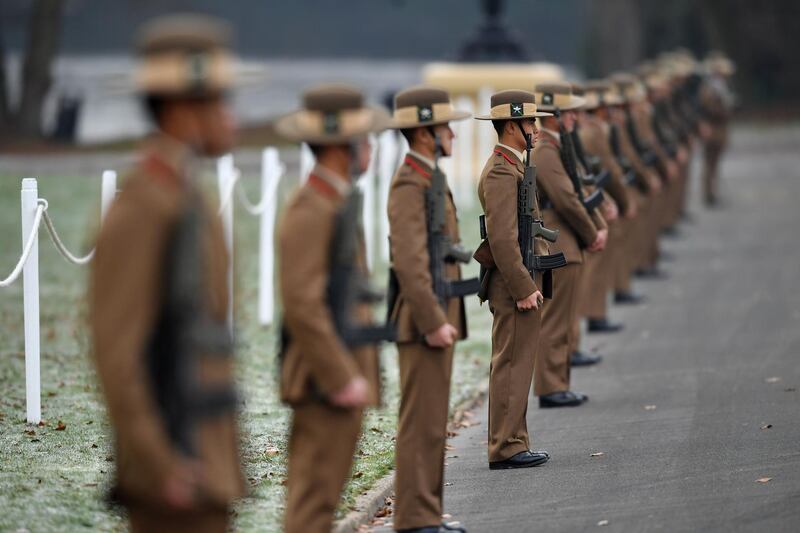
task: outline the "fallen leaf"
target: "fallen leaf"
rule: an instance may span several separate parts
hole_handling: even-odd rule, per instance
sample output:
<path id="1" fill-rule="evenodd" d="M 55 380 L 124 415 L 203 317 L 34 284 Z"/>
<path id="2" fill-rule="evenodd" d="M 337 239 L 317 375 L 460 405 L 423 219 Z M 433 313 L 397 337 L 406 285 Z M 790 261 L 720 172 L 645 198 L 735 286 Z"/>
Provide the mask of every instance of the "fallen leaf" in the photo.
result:
<path id="1" fill-rule="evenodd" d="M 47 394 L 48 397 L 54 397 L 58 394 L 54 391 L 49 391 Z"/>
<path id="2" fill-rule="evenodd" d="M 773 479 L 770 477 L 764 477 L 756 480 L 757 483 L 767 483 Z"/>
<path id="3" fill-rule="evenodd" d="M 607 520 L 601 520 L 596 524 L 599 526 L 607 526 L 609 523 L 609 521 Z"/>
<path id="4" fill-rule="evenodd" d="M 772 428 L 772 424 L 766 424 L 762 426 L 761 425 L 761 430 L 764 430 Z"/>
<path id="5" fill-rule="evenodd" d="M 95 443 L 94 442 L 91 446 L 92 449 L 94 449 L 98 448 L 98 445 Z"/>
<path id="6" fill-rule="evenodd" d="M 279 454 L 280 450 L 276 447 L 269 447 L 265 449 L 265 454 L 269 457 L 275 456 Z"/>
<path id="7" fill-rule="evenodd" d="M 354 473 L 352 477 L 356 479 L 363 477 L 364 473 L 360 471 L 355 473 Z"/>
<path id="8" fill-rule="evenodd" d="M 650 411 L 658 409 L 656 405 L 646 405 L 645 404 L 644 409 Z"/>
<path id="9" fill-rule="evenodd" d="M 780 377 L 769 377 L 765 379 L 766 384 L 767 383 L 776 383 L 782 380 L 781 379 Z"/>
<path id="10" fill-rule="evenodd" d="M 784 389 L 785 392 L 795 392 L 796 390 L 797 389 L 793 387 L 789 387 Z"/>
<path id="11" fill-rule="evenodd" d="M 441 517 L 443 520 L 447 520 L 452 518 L 452 515 L 445 513 L 446 514 L 442 514 Z"/>
<path id="12" fill-rule="evenodd" d="M 31 429 L 32 430 L 26 430 L 25 429 L 24 434 L 30 436 L 35 436 L 36 434 L 35 430 Z"/>
<path id="13" fill-rule="evenodd" d="M 87 483 L 83 484 L 83 487 L 95 487 L 99 484 L 95 483 Z"/>
<path id="14" fill-rule="evenodd" d="M 459 433 L 455 431 L 448 431 L 447 434 L 447 438 L 453 438 L 459 435 Z"/>
<path id="15" fill-rule="evenodd" d="M 57 431 L 64 431 L 66 428 L 66 424 L 59 420 L 55 429 Z"/>
<path id="16" fill-rule="evenodd" d="M 46 420 L 42 420 L 37 424 L 39 427 L 43 427 L 46 426 L 47 423 Z"/>
<path id="17" fill-rule="evenodd" d="M 596 452 L 591 454 L 591 457 L 599 457 L 604 456 L 604 452 Z"/>
<path id="18" fill-rule="evenodd" d="M 451 482 L 447 482 L 443 485 L 446 487 L 453 486 L 453 483 Z"/>

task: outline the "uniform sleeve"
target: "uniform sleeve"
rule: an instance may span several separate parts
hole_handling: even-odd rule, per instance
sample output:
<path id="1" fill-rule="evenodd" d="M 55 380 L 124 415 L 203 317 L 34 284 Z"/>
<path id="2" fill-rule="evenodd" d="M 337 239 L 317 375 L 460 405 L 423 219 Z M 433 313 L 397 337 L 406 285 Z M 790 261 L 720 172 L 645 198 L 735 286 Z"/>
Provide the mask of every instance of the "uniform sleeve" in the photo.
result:
<path id="1" fill-rule="evenodd" d="M 90 305 L 95 357 L 99 379 L 106 395 L 109 412 L 120 442 L 124 444 L 127 453 L 135 459 L 142 476 L 150 481 L 154 490 L 161 485 L 161 476 L 169 470 L 177 455 L 165 432 L 154 400 L 146 367 L 146 352 L 157 316 L 162 285 L 162 261 L 171 225 L 163 214 L 145 212 L 135 193 L 125 191 L 111 208 L 99 234 L 91 279 Z"/>
<path id="2" fill-rule="evenodd" d="M 581 241 L 588 245 L 594 242 L 597 237 L 597 228 L 579 198 L 569 177 L 566 173 L 556 149 L 544 148 L 536 152 L 537 158 L 538 176 L 537 180 L 541 188 L 559 215 L 573 230 L 578 236 Z"/>
<path id="3" fill-rule="evenodd" d="M 429 269 L 429 255 L 427 245 L 427 231 L 425 197 L 425 187 L 421 184 L 409 180 L 396 183 L 391 190 L 388 201 L 388 213 L 390 228 L 393 267 L 397 276 L 402 296 L 410 307 L 411 315 L 418 330 L 425 334 L 433 332 L 447 322 L 447 317 L 432 289 L 432 280 Z"/>
<path id="4" fill-rule="evenodd" d="M 285 324 L 301 356 L 308 359 L 315 383 L 323 394 L 329 395 L 340 390 L 353 378 L 359 374 L 357 363 L 336 332 L 326 295 L 329 275 L 329 249 L 333 231 L 333 223 L 307 205 L 295 204 L 288 208 L 279 230 L 279 277 Z"/>
<path id="5" fill-rule="evenodd" d="M 512 296 L 516 301 L 523 300 L 538 290 L 530 274 L 524 265 L 518 241 L 517 210 L 517 178 L 510 169 L 502 165 L 497 165 L 487 175 L 484 182 L 484 191 L 486 226 L 489 245 L 496 265 L 504 279 Z"/>

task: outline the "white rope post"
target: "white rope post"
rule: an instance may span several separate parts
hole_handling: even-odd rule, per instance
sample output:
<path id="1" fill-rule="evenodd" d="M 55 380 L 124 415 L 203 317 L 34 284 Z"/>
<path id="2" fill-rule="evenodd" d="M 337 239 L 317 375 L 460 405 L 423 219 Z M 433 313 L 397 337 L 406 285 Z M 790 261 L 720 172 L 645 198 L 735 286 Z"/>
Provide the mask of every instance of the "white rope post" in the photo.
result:
<path id="1" fill-rule="evenodd" d="M 40 370 L 40 326 L 39 303 L 39 278 L 38 235 L 36 235 L 29 255 L 23 267 L 23 285 L 25 353 L 26 397 L 26 418 L 28 423 L 37 424 L 41 421 Z M 22 180 L 21 199 L 21 212 L 22 242 L 24 247 L 32 231 L 38 231 L 35 222 L 38 200 L 38 187 L 36 178 L 26 178 Z"/>
<path id="2" fill-rule="evenodd" d="M 456 137 L 454 149 L 454 154 L 456 158 L 456 200 L 461 208 L 470 208 L 474 205 L 475 197 L 475 182 L 476 178 L 474 153 L 475 137 L 474 120 L 469 119 L 456 122 Z M 455 108 L 475 114 L 475 108 L 472 98 L 468 96 L 462 96 L 456 99 Z"/>
<path id="3" fill-rule="evenodd" d="M 299 179 L 299 183 L 302 184 L 307 180 L 315 164 L 315 159 L 312 151 L 307 143 L 301 143 L 300 154 Z"/>
<path id="4" fill-rule="evenodd" d="M 260 325 L 271 325 L 274 320 L 274 230 L 277 211 L 277 188 L 284 169 L 280 161 L 278 150 L 274 147 L 267 147 L 262 154 L 262 202 L 267 202 L 260 216 L 259 271 L 259 302 L 258 313 Z"/>
<path id="5" fill-rule="evenodd" d="M 234 307 L 233 294 L 233 270 L 234 262 L 233 229 L 234 216 L 233 211 L 233 203 L 230 197 L 233 193 L 232 189 L 236 171 L 232 154 L 228 154 L 217 159 L 217 169 L 218 185 L 220 196 L 220 203 L 222 207 L 221 213 L 224 235 L 229 254 L 228 271 L 228 292 L 229 296 L 228 309 L 228 324 L 232 334 L 233 332 L 233 311 Z"/>
<path id="6" fill-rule="evenodd" d="M 107 170 L 102 173 L 101 192 L 101 221 L 105 219 L 105 216 L 111 204 L 116 197 L 117 189 L 117 173 L 112 170 Z"/>
<path id="7" fill-rule="evenodd" d="M 378 167 L 379 187 L 379 241 L 381 257 L 384 261 L 388 261 L 390 253 L 389 241 L 388 200 L 389 191 L 393 175 L 396 169 L 399 155 L 399 145 L 397 132 L 393 130 L 387 130 L 379 135 L 379 161 Z"/>
<path id="8" fill-rule="evenodd" d="M 368 268 L 371 270 L 374 263 L 375 223 L 376 178 L 377 156 L 377 141 L 374 134 L 369 136 L 369 141 L 371 148 L 371 155 L 368 167 L 365 173 L 360 176 L 359 182 L 363 195 L 362 216 L 366 249 L 367 263 Z"/>

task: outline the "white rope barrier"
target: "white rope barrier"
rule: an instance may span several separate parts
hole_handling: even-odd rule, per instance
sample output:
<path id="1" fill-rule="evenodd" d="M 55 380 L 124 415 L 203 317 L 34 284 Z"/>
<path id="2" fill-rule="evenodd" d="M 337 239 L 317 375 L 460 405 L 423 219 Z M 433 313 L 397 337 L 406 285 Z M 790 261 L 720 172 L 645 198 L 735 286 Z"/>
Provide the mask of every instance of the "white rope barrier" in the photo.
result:
<path id="1" fill-rule="evenodd" d="M 4 279 L 0 281 L 0 287 L 7 287 L 14 283 L 22 272 L 23 268 L 29 257 L 35 241 L 37 240 L 37 236 L 43 213 L 47 207 L 47 201 L 41 200 L 36 209 L 32 225 L 32 229 L 29 233 L 24 243 L 22 254 L 18 262 L 10 274 Z"/>
<path id="2" fill-rule="evenodd" d="M 70 252 L 63 243 L 54 226 L 51 218 L 47 211 L 47 204 L 46 200 L 38 200 L 45 203 L 43 214 L 44 222 L 53 243 L 64 259 L 73 264 L 78 265 L 87 265 L 92 259 L 96 250 L 92 249 L 86 256 L 79 257 Z"/>

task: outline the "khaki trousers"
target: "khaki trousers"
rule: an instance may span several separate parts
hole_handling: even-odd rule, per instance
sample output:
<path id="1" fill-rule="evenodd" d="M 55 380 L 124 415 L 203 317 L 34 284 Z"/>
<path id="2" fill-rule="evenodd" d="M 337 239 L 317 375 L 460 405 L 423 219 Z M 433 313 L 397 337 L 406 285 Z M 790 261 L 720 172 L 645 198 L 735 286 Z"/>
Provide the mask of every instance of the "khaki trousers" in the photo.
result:
<path id="1" fill-rule="evenodd" d="M 575 345 L 574 333 L 577 314 L 577 293 L 582 265 L 573 263 L 554 271 L 553 290 L 553 298 L 545 303 L 542 315 L 542 341 L 536 360 L 534 375 L 534 392 L 536 396 L 542 396 L 557 392 L 569 390 L 570 378 L 570 346 Z"/>
<path id="2" fill-rule="evenodd" d="M 202 510 L 169 511 L 142 506 L 130 505 L 128 511 L 131 533 L 225 533 L 228 527 L 229 517 L 228 510 L 223 508 Z"/>
<path id="3" fill-rule="evenodd" d="M 340 499 L 342 490 L 349 475 L 361 427 L 362 409 L 343 409 L 330 406 L 321 402 L 309 402 L 294 407 L 289 446 L 287 503 L 285 514 L 285 533 L 330 533 L 336 508 Z"/>
<path id="4" fill-rule="evenodd" d="M 531 449 L 526 418 L 529 394 L 536 355 L 539 347 L 542 315 L 540 311 L 518 311 L 515 302 L 506 288 L 500 272 L 494 271 L 489 284 L 489 308 L 493 315 L 492 342 L 492 355 L 489 380 L 489 405 L 488 458 L 490 462 L 505 460 L 516 454 Z M 541 281 L 537 279 L 537 286 L 541 287 Z"/>
<path id="5" fill-rule="evenodd" d="M 394 527 L 398 529 L 407 529 L 438 525 L 442 521 L 445 448 L 446 444 L 450 385 L 454 347 L 446 349 L 431 348 L 419 343 L 398 344 L 401 398 L 396 446 L 395 510 Z"/>

